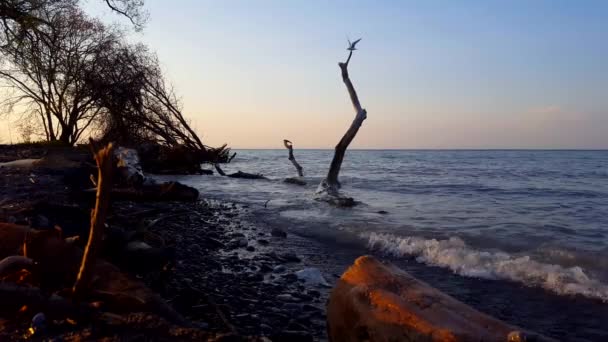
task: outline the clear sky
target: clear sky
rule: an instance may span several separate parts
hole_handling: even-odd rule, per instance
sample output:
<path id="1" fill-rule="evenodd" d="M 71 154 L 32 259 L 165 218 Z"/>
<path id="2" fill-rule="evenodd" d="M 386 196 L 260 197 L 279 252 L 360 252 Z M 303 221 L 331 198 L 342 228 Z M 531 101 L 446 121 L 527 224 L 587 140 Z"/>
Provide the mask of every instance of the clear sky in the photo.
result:
<path id="1" fill-rule="evenodd" d="M 218 145 L 225 142 L 236 148 L 281 148 L 283 137 L 292 140 L 297 148 L 333 148 L 352 120 L 354 113 L 336 63 L 346 58 L 347 37 L 362 39 L 349 67 L 351 78 L 369 115 L 351 147 L 358 148 L 608 148 L 608 1 L 540 0 L 480 1 L 381 1 L 261 0 L 257 1 L 145 0 L 150 18 L 145 30 L 132 38 L 144 42 L 157 52 L 168 77 L 181 97 L 185 112 L 207 144 Z M 93 11 L 107 20 L 117 19 L 89 1 Z"/>

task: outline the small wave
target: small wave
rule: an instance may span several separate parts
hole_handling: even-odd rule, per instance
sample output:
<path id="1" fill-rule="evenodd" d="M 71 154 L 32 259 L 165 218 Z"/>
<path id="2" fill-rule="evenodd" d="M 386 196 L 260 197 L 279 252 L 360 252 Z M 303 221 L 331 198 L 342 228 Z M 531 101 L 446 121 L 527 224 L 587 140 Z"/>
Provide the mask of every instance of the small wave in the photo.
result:
<path id="1" fill-rule="evenodd" d="M 446 240 L 426 239 L 418 237 L 399 237 L 389 234 L 372 233 L 367 235 L 369 248 L 395 256 L 413 256 L 418 261 L 429 265 L 447 268 L 462 276 L 508 280 L 522 283 L 528 286 L 538 286 L 561 295 L 580 295 L 608 302 L 608 285 L 588 276 L 580 266 L 569 267 L 543 263 L 533 260 L 528 256 L 514 256 L 504 252 L 492 252 L 475 250 L 467 246 L 462 239 L 453 237 Z"/>

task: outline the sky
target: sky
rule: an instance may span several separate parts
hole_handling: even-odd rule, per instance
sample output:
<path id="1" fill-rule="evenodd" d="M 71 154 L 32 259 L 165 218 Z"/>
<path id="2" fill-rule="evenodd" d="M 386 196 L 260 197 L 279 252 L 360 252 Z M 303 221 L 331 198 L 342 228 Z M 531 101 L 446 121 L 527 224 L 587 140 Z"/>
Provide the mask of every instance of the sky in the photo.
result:
<path id="1" fill-rule="evenodd" d="M 351 148 L 608 148 L 608 1 L 524 0 L 503 1 L 479 0 L 444 1 L 424 0 L 417 1 L 225 0 L 146 0 L 149 21 L 142 33 L 132 33 L 130 39 L 148 44 L 158 55 L 167 76 L 179 95 L 186 115 L 208 145 L 228 144 L 236 148 L 281 148 L 283 138 L 293 141 L 295 148 L 333 148 L 354 118 L 354 112 L 336 64 L 347 57 L 347 38 L 362 38 L 349 66 L 350 76 L 368 115 Z M 107 21 L 122 21 L 94 1 L 88 0 L 89 11 Z"/>

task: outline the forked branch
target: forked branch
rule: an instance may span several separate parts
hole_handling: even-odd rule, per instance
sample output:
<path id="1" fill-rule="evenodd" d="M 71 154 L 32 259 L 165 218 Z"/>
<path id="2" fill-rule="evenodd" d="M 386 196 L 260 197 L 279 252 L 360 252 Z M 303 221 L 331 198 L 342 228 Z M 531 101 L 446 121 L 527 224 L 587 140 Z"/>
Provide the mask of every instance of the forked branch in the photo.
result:
<path id="1" fill-rule="evenodd" d="M 291 141 L 284 139 L 284 144 L 286 148 L 287 148 L 289 152 L 289 156 L 288 158 L 297 170 L 299 177 L 303 177 L 303 169 L 299 163 L 296 160 L 293 153 L 293 145 Z"/>
<path id="2" fill-rule="evenodd" d="M 348 50 L 350 51 L 346 62 L 339 63 L 342 79 L 346 87 L 356 113 L 356 115 L 351 125 L 335 148 L 335 153 L 331 163 L 330 168 L 326 177 L 319 186 L 318 193 L 325 192 L 331 195 L 337 195 L 340 185 L 338 178 L 340 170 L 346 150 L 356 135 L 363 122 L 367 117 L 367 111 L 362 108 L 356 91 L 349 77 L 348 66 L 354 50 L 356 50 L 355 46 L 361 39 L 349 44 Z"/>

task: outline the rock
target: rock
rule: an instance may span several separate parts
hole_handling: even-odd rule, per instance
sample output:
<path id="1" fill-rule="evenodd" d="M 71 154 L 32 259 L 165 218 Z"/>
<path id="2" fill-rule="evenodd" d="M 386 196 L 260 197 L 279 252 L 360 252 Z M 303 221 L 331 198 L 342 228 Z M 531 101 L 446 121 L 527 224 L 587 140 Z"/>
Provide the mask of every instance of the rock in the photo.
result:
<path id="1" fill-rule="evenodd" d="M 262 263 L 260 266 L 260 272 L 265 273 L 267 273 L 273 270 L 273 268 L 269 265 L 265 263 Z"/>
<path id="2" fill-rule="evenodd" d="M 287 253 L 282 254 L 278 257 L 282 260 L 286 262 L 301 262 L 301 260 L 296 254 L 291 252 L 287 252 Z"/>
<path id="3" fill-rule="evenodd" d="M 263 239 L 259 239 L 257 240 L 258 244 L 263 245 L 267 245 L 270 243 L 267 240 Z"/>
<path id="4" fill-rule="evenodd" d="M 276 298 L 278 300 L 288 302 L 298 302 L 299 300 L 291 295 L 289 294 L 279 294 L 281 295 L 277 295 Z"/>
<path id="5" fill-rule="evenodd" d="M 251 252 L 255 251 L 255 248 L 252 246 L 248 246 L 247 245 L 246 250 Z"/>
<path id="6" fill-rule="evenodd" d="M 299 178 L 293 177 L 288 178 L 284 179 L 284 183 L 296 185 L 303 186 L 307 185 L 307 183 L 303 180 Z"/>
<path id="7" fill-rule="evenodd" d="M 287 269 L 286 268 L 284 265 L 279 265 L 275 267 L 274 266 L 273 272 L 276 273 L 281 273 L 286 272 Z"/>
<path id="8" fill-rule="evenodd" d="M 354 207 L 357 203 L 353 198 L 347 197 L 338 197 L 331 201 L 330 200 L 330 204 L 340 207 L 347 208 Z"/>
<path id="9" fill-rule="evenodd" d="M 315 286 L 329 286 L 329 285 L 323 276 L 318 268 L 306 268 L 296 272 L 295 273 L 298 279 L 302 281 L 308 285 Z"/>
<path id="10" fill-rule="evenodd" d="M 43 334 L 46 329 L 46 317 L 44 313 L 37 313 L 32 319 L 30 328 L 29 333 L 32 335 L 38 335 Z"/>
<path id="11" fill-rule="evenodd" d="M 298 279 L 296 275 L 292 273 L 287 273 L 289 274 L 283 274 L 282 277 L 286 282 L 291 283 L 295 282 Z"/>
<path id="12" fill-rule="evenodd" d="M 388 212 L 384 210 L 380 210 L 376 212 L 379 214 L 388 214 Z"/>
<path id="13" fill-rule="evenodd" d="M 392 265 L 385 265 L 370 256 L 364 256 L 357 259 L 353 265 L 343 274 L 331 292 L 327 308 L 328 336 L 330 341 L 359 341 L 364 340 L 383 341 L 507 341 L 509 334 L 520 329 L 482 313 L 431 287 Z M 536 336 L 536 341 L 553 341 L 544 337 Z"/>
<path id="14" fill-rule="evenodd" d="M 253 174 L 240 171 L 233 173 L 226 176 L 233 178 L 250 179 L 263 179 L 267 180 L 268 179 L 264 176 L 260 174 Z"/>
<path id="15" fill-rule="evenodd" d="M 283 305 L 283 309 L 291 311 L 298 312 L 301 310 L 301 305 L 300 305 L 296 303 L 286 303 Z"/>
<path id="16" fill-rule="evenodd" d="M 307 292 L 310 296 L 319 298 L 321 294 L 319 291 L 315 290 L 308 290 Z"/>
<path id="17" fill-rule="evenodd" d="M 273 228 L 271 231 L 271 236 L 285 238 L 287 237 L 287 233 L 284 231 L 278 228 Z"/>
<path id="18" fill-rule="evenodd" d="M 238 237 L 240 238 L 235 238 L 231 240 L 230 239 L 229 245 L 233 248 L 246 247 L 248 244 L 248 240 L 244 237 Z"/>
<path id="19" fill-rule="evenodd" d="M 145 242 L 141 241 L 133 241 L 129 243 L 128 243 L 126 247 L 126 250 L 130 252 L 140 251 L 152 249 L 152 247 Z"/>
<path id="20" fill-rule="evenodd" d="M 145 177 L 141 165 L 138 153 L 135 149 L 131 149 L 123 147 L 119 147 L 114 150 L 114 156 L 117 161 L 116 170 L 119 176 L 116 181 L 122 185 L 139 187 L 144 183 Z"/>
<path id="21" fill-rule="evenodd" d="M 322 311 L 319 308 L 313 305 L 309 304 L 304 304 L 302 307 L 303 310 L 309 312 L 317 312 Z"/>

